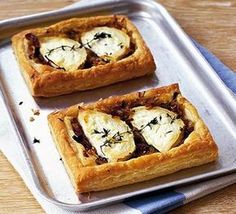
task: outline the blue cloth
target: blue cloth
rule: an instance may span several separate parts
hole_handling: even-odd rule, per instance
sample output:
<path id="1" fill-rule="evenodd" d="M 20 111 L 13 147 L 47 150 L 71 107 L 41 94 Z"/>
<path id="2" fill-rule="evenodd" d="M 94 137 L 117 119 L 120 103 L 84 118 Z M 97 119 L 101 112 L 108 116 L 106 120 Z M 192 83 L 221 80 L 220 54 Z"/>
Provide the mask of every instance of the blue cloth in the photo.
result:
<path id="1" fill-rule="evenodd" d="M 124 203 L 129 206 L 138 210 L 145 214 L 158 213 L 165 213 L 183 204 L 184 200 L 186 199 L 184 194 L 173 191 L 167 191 L 169 192 L 158 193 L 158 194 L 154 192 L 153 194 L 143 195 L 136 198 L 132 198 L 125 201 Z"/>
<path id="2" fill-rule="evenodd" d="M 193 40 L 192 40 L 194 44 L 205 58 L 215 71 L 228 88 L 230 88 L 235 94 L 236 92 L 236 73 L 235 73 L 229 68 L 225 65 L 214 55 L 210 52 L 204 47 L 202 46 L 197 42 Z"/>

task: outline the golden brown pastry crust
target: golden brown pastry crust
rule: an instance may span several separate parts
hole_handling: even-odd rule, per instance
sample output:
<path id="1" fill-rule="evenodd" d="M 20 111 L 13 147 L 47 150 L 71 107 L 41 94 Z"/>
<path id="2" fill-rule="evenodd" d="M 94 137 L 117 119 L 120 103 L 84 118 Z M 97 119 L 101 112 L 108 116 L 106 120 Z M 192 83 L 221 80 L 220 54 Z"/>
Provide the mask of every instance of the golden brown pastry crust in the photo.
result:
<path id="1" fill-rule="evenodd" d="M 148 90 L 144 93 L 137 92 L 121 96 L 112 97 L 89 104 L 80 104 L 61 111 L 51 113 L 48 117 L 49 124 L 51 132 L 54 138 L 55 143 L 61 155 L 70 177 L 77 192 L 98 191 L 143 181 L 173 173 L 182 169 L 189 168 L 207 163 L 216 160 L 218 153 L 217 147 L 208 129 L 199 116 L 197 111 L 194 106 L 181 95 L 177 83 L 169 86 Z M 78 106 L 91 109 L 95 108 L 103 111 L 116 104 L 124 101 L 141 100 L 145 103 L 149 99 L 158 99 L 158 102 L 163 103 L 170 102 L 175 92 L 179 93 L 177 97 L 177 101 L 184 114 L 184 117 L 190 121 L 193 125 L 194 129 L 181 145 L 173 148 L 167 152 L 163 153 L 154 153 L 127 160 L 114 163 L 107 163 L 100 165 L 94 165 L 92 161 L 85 166 L 83 162 L 84 157 L 81 156 L 82 152 L 75 151 L 71 145 L 70 137 L 69 137 L 63 120 L 66 116 L 73 117 L 77 117 L 78 110 Z M 79 147 L 78 150 L 83 149 L 83 147 Z"/>
<path id="2" fill-rule="evenodd" d="M 130 79 L 149 74 L 155 71 L 155 63 L 150 51 L 141 36 L 137 29 L 127 17 L 123 16 L 97 16 L 99 17 L 79 18 L 75 18 L 63 21 L 48 27 L 32 29 L 24 31 L 12 37 L 12 46 L 22 72 L 33 96 L 49 97 L 54 96 L 71 93 L 77 91 L 91 89 Z M 134 53 L 118 61 L 83 69 L 79 69 L 72 72 L 59 70 L 47 65 L 39 64 L 30 59 L 28 55 L 28 43 L 25 37 L 26 34 L 31 33 L 38 37 L 49 36 L 58 36 L 65 37 L 69 32 L 73 32 L 73 30 L 77 30 L 81 32 L 85 31 L 97 26 L 114 26 L 117 21 L 124 27 L 136 47 Z"/>

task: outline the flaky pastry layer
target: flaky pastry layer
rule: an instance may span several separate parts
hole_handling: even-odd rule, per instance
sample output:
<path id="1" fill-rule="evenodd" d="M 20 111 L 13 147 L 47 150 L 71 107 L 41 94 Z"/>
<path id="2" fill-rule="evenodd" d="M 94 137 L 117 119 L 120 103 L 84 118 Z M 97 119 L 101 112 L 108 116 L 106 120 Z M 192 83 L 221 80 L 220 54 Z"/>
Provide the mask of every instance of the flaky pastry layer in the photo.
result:
<path id="1" fill-rule="evenodd" d="M 136 92 L 121 96 L 112 97 L 89 104 L 79 104 L 63 110 L 52 113 L 48 116 L 49 126 L 56 145 L 58 150 L 61 155 L 68 173 L 77 192 L 81 192 L 98 191 L 147 180 L 173 173 L 183 169 L 194 167 L 216 160 L 218 153 L 217 147 L 208 129 L 200 117 L 194 106 L 180 94 L 178 84 L 174 84 L 169 86 L 148 90 L 145 92 Z M 156 103 L 163 104 L 170 102 L 177 93 L 176 99 L 185 119 L 192 123 L 193 130 L 183 143 L 163 153 L 157 152 L 130 159 L 126 161 L 121 161 L 113 163 L 105 163 L 101 165 L 96 165 L 93 159 L 86 159 L 83 155 L 84 149 L 82 145 L 76 145 L 71 142 L 71 138 L 68 134 L 68 129 L 63 121 L 65 117 L 70 117 L 75 118 L 78 114 L 78 108 L 81 107 L 84 109 L 96 109 L 100 111 L 106 112 L 114 106 L 127 102 L 138 102 L 143 105 L 147 103 L 151 100 L 155 100 Z"/>
<path id="2" fill-rule="evenodd" d="M 152 73 L 155 69 L 155 63 L 150 51 L 141 36 L 137 29 L 127 17 L 123 16 L 97 16 L 99 17 L 79 18 L 75 18 L 63 21 L 48 27 L 31 29 L 22 32 L 12 37 L 12 46 L 23 75 L 28 85 L 32 95 L 38 97 L 48 97 L 71 93 L 77 91 L 87 90 L 134 78 Z M 135 46 L 134 52 L 130 55 L 120 60 L 101 65 L 93 66 L 89 68 L 80 69 L 73 71 L 67 72 L 55 68 L 49 65 L 37 63 L 29 58 L 28 49 L 28 42 L 24 35 L 32 34 L 40 38 L 52 36 L 66 37 L 68 35 L 75 34 L 75 39 L 77 35 L 75 33 L 77 30 L 80 34 L 94 27 L 101 26 L 107 26 L 112 27 L 116 25 L 117 21 L 127 32 Z"/>

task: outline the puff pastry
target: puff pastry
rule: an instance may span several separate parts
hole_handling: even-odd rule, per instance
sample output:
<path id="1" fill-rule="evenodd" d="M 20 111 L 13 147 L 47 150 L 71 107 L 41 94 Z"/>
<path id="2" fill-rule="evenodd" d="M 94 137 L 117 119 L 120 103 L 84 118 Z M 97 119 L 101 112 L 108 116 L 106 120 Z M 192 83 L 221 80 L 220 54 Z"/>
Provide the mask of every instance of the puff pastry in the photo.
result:
<path id="1" fill-rule="evenodd" d="M 44 28 L 37 28 L 23 31 L 12 37 L 12 46 L 23 75 L 33 96 L 50 97 L 99 87 L 126 80 L 150 74 L 155 71 L 156 68 L 153 57 L 137 29 L 126 16 L 97 16 L 99 17 L 77 18 L 69 19 Z"/>
<path id="2" fill-rule="evenodd" d="M 143 181 L 170 174 L 183 169 L 201 165 L 216 160 L 218 155 L 218 149 L 208 129 L 198 114 L 194 106 L 181 95 L 179 88 L 177 84 L 173 84 L 168 86 L 149 90 L 142 92 L 136 92 L 121 96 L 112 97 L 89 104 L 79 104 L 60 111 L 51 113 L 48 117 L 49 126 L 57 148 L 62 157 L 65 166 L 73 184 L 77 192 L 81 192 L 98 191 Z M 148 134 L 152 136 L 148 139 Z M 144 135 L 146 129 L 147 135 Z"/>

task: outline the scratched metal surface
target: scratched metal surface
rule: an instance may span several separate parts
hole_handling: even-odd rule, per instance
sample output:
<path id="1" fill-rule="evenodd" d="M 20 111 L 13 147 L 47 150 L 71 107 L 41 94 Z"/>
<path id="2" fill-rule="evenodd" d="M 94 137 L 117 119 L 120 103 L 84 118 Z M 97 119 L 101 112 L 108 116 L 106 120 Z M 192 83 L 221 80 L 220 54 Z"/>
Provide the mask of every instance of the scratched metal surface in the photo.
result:
<path id="1" fill-rule="evenodd" d="M 45 199 L 66 209 L 73 210 L 87 210 L 144 193 L 169 187 L 181 185 L 234 171 L 236 167 L 236 131 L 236 98 L 225 86 L 193 45 L 189 39 L 162 6 L 151 1 L 117 0 L 110 1 L 104 0 L 97 2 L 88 2 L 63 10 L 4 21 L 0 23 L 0 32 L 6 32 L 1 35 L 0 58 L 1 86 L 2 95 L 1 100 L 5 107 L 0 110 L 3 115 L 8 114 L 13 126 L 8 129 L 9 135 L 16 134 L 18 138 L 17 142 L 31 173 L 31 177 L 37 190 Z M 46 117 L 51 112 L 81 102 L 90 102 L 95 101 L 102 97 L 107 97 L 113 95 L 119 95 L 127 93 L 170 84 L 176 82 L 180 84 L 182 94 L 196 106 L 201 116 L 209 128 L 219 148 L 219 158 L 217 162 L 186 170 L 149 181 L 97 193 L 92 193 L 90 199 L 85 195 L 76 195 L 52 140 L 48 127 Z M 127 14 L 138 28 L 154 56 L 157 67 L 155 75 L 136 79 L 89 91 L 47 99 L 34 99 L 29 93 L 14 56 L 9 39 L 12 34 L 30 26 L 37 26 L 63 19 L 76 16 L 95 15 L 101 14 Z M 29 119 L 32 115 L 31 109 L 40 109 L 40 116 L 34 116 L 35 120 L 30 123 Z M 34 137 L 40 139 L 40 144 L 32 144 Z M 22 100 L 23 104 L 19 105 Z"/>

